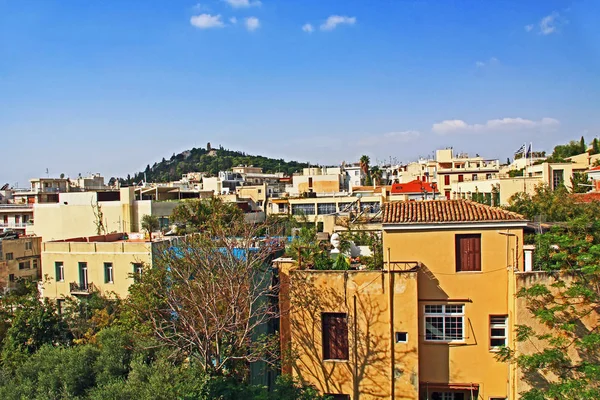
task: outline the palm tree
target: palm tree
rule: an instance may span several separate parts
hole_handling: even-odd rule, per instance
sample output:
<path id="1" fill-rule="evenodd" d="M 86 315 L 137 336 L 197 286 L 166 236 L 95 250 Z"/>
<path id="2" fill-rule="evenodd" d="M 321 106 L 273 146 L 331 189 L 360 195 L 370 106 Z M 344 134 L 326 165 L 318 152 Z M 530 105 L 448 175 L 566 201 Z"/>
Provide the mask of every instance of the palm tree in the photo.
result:
<path id="1" fill-rule="evenodd" d="M 382 170 L 377 166 L 375 166 L 370 170 L 370 174 L 374 185 L 380 185 L 381 183 L 382 174 Z"/>
<path id="2" fill-rule="evenodd" d="M 370 160 L 369 156 L 365 155 L 362 155 L 360 159 L 360 166 L 363 171 L 366 174 L 364 175 L 368 175 L 369 171 L 369 166 Z"/>

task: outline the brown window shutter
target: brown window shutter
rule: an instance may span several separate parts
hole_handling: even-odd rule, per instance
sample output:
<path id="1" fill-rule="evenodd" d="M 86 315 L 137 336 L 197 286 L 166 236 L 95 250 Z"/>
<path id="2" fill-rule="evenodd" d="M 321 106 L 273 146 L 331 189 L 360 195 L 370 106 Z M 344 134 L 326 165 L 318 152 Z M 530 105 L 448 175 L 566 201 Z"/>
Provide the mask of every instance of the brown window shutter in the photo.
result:
<path id="1" fill-rule="evenodd" d="M 348 336 L 347 315 L 344 313 L 322 313 L 322 324 L 323 356 L 324 359 L 348 359 Z"/>
<path id="2" fill-rule="evenodd" d="M 470 235 L 456 235 L 455 244 L 456 266 L 456 271 L 481 271 L 481 234 L 472 234 Z"/>

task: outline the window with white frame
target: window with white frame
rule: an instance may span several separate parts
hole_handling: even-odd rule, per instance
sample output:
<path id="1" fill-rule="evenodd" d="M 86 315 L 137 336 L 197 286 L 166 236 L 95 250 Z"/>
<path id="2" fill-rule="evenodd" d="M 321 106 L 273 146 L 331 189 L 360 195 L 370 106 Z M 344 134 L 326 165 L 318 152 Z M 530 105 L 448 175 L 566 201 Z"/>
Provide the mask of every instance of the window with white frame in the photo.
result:
<path id="1" fill-rule="evenodd" d="M 292 207 L 292 215 L 315 215 L 315 205 L 313 204 L 293 204 Z"/>
<path id="2" fill-rule="evenodd" d="M 493 316 L 493 314 L 490 318 L 490 349 L 497 349 L 500 347 L 507 345 L 507 315 L 499 315 Z"/>
<path id="3" fill-rule="evenodd" d="M 321 215 L 332 214 L 336 212 L 336 204 L 334 203 L 318 203 L 317 206 L 317 214 Z"/>
<path id="4" fill-rule="evenodd" d="M 430 399 L 433 400 L 465 400 L 465 394 L 462 392 L 440 392 L 436 391 L 431 393 Z"/>
<path id="5" fill-rule="evenodd" d="M 425 341 L 460 341 L 464 340 L 464 305 L 425 305 Z"/>

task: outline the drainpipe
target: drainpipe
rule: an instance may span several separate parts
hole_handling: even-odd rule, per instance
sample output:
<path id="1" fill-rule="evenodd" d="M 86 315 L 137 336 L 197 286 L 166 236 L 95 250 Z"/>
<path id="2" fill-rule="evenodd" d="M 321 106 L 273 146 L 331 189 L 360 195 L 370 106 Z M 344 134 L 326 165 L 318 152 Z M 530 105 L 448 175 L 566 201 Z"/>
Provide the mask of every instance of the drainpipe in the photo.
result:
<path id="1" fill-rule="evenodd" d="M 358 343 L 357 312 L 357 298 L 356 293 L 353 297 L 353 311 L 354 315 L 353 332 L 353 339 L 354 343 L 353 347 L 354 355 L 353 359 L 354 363 L 354 377 L 353 382 L 354 390 L 353 399 L 359 399 L 359 391 L 358 370 L 358 353 L 357 355 L 358 347 Z"/>
<path id="2" fill-rule="evenodd" d="M 391 269 L 390 252 L 390 248 L 388 247 L 387 251 L 389 282 L 388 288 L 389 288 L 388 300 L 388 304 L 390 312 L 390 379 L 390 399 L 395 399 L 395 363 L 394 328 L 394 305 L 393 301 L 394 291 L 394 282 L 393 275 Z"/>

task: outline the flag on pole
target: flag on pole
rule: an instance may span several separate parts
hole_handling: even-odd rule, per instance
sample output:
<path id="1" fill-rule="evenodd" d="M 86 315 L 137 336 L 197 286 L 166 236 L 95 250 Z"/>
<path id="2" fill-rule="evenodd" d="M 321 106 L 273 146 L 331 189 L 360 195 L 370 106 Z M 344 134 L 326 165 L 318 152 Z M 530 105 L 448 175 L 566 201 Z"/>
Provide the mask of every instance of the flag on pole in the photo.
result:
<path id="1" fill-rule="evenodd" d="M 524 154 L 526 149 L 526 145 L 524 143 L 515 153 L 515 155 Z"/>
<path id="2" fill-rule="evenodd" d="M 526 157 L 531 157 L 532 155 L 532 143 L 530 143 L 529 147 L 526 154 Z"/>

